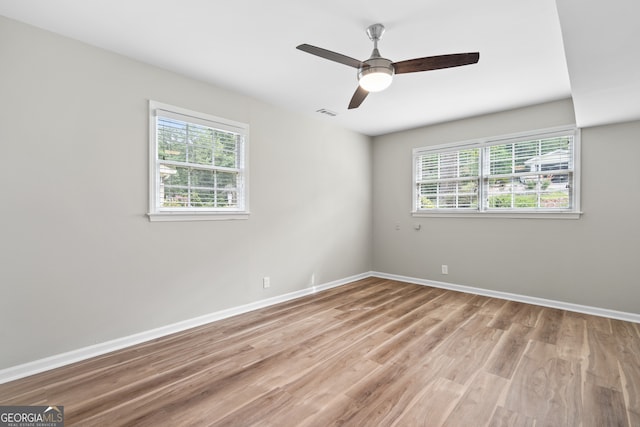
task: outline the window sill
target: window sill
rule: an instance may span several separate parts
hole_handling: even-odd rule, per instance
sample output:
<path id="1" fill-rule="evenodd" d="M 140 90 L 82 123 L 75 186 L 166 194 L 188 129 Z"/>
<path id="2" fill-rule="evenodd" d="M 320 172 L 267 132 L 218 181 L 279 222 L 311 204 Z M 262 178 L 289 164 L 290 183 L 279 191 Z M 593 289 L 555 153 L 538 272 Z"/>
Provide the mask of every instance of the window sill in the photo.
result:
<path id="1" fill-rule="evenodd" d="M 572 219 L 570 220 L 580 219 L 582 212 L 515 212 L 511 211 L 507 212 L 477 212 L 479 211 L 461 212 L 442 211 L 436 212 L 414 212 L 411 213 L 413 217 L 451 218 L 497 218 L 520 219 Z"/>
<path id="2" fill-rule="evenodd" d="M 177 212 L 174 211 L 170 212 L 166 212 L 146 213 L 151 222 L 162 221 L 205 221 L 228 220 L 247 220 L 249 217 L 249 212 Z"/>

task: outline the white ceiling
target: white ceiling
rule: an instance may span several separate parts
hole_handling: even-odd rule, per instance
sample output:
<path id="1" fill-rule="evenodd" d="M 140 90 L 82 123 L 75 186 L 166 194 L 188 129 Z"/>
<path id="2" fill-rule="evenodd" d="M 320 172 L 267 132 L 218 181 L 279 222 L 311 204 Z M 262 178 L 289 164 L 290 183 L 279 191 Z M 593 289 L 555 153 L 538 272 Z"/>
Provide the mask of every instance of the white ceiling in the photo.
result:
<path id="1" fill-rule="evenodd" d="M 385 0 L 325 0 L 321 2 L 304 0 L 237 0 L 231 1 L 191 0 L 0 0 L 0 14 L 152 64 L 243 93 L 270 103 L 317 117 L 370 136 L 574 96 L 578 124 L 582 126 L 640 118 L 640 90 L 638 42 L 640 34 L 634 21 L 640 9 L 638 0 L 556 0 L 532 0 Z M 368 25 L 378 22 L 385 24 L 387 30 L 379 46 L 382 55 L 394 61 L 434 55 L 479 51 L 480 63 L 457 68 L 394 76 L 394 83 L 384 92 L 371 94 L 358 110 L 346 109 L 357 84 L 355 69 L 296 50 L 298 44 L 307 43 L 363 60 L 369 57 L 372 46 L 364 31 Z M 337 112 L 337 117 L 329 117 L 315 112 L 322 108 Z"/>

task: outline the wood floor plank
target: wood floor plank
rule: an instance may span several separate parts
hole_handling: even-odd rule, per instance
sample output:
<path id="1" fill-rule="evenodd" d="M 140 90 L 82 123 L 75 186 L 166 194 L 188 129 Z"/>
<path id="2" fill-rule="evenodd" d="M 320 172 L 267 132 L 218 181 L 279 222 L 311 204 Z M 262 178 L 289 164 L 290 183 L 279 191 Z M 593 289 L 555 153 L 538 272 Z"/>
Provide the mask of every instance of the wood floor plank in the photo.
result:
<path id="1" fill-rule="evenodd" d="M 500 376 L 507 379 L 511 379 L 517 365 L 520 361 L 528 344 L 532 328 L 530 327 L 518 324 L 512 324 L 506 332 L 501 336 L 499 341 L 491 354 L 487 363 L 487 372 Z"/>
<path id="2" fill-rule="evenodd" d="M 403 296 L 398 305 L 388 311 L 387 316 L 398 318 L 410 315 L 416 318 L 421 316 L 428 315 L 432 308 L 426 304 L 438 297 L 440 293 L 431 291 L 425 293 L 423 289 L 417 288 L 415 291 Z"/>
<path id="3" fill-rule="evenodd" d="M 540 312 L 538 318 L 538 323 L 533 334 L 530 338 L 536 340 L 550 344 L 556 344 L 563 317 L 563 312 L 562 310 L 547 308 L 543 308 Z"/>
<path id="4" fill-rule="evenodd" d="M 590 383 L 586 383 L 584 402 L 585 408 L 597 408 L 597 410 L 590 410 L 591 415 L 584 420 L 585 427 L 600 427 L 604 426 L 619 427 L 626 427 L 630 425 L 625 409 L 622 393 L 616 390 Z"/>
<path id="5" fill-rule="evenodd" d="M 472 294 L 457 292 L 447 292 L 442 294 L 436 299 L 439 304 L 444 305 L 451 305 L 457 307 L 466 304 L 471 301 L 476 297 Z"/>
<path id="6" fill-rule="evenodd" d="M 593 329 L 597 330 L 606 334 L 612 334 L 611 319 L 595 316 L 584 315 L 584 317 L 587 322 L 588 329 Z"/>
<path id="7" fill-rule="evenodd" d="M 587 330 L 588 364 L 587 369 L 587 381 L 592 382 L 603 387 L 621 391 L 622 385 L 619 370 L 617 363 L 619 350 L 616 339 L 610 332 L 603 332 L 601 329 L 588 327 Z"/>
<path id="8" fill-rule="evenodd" d="M 396 427 L 412 426 L 419 427 L 437 427 L 442 425 L 457 403 L 464 393 L 464 386 L 440 377 L 433 381 L 425 384 L 420 393 L 416 394 L 411 402 L 404 408 L 402 412 L 395 420 L 392 425 Z"/>
<path id="9" fill-rule="evenodd" d="M 498 310 L 489 326 L 499 329 L 507 330 L 511 325 L 515 321 L 513 320 L 523 305 L 520 303 L 512 301 L 508 301 L 501 305 Z"/>
<path id="10" fill-rule="evenodd" d="M 321 413 L 311 415 L 298 424 L 298 427 L 322 427 L 341 426 L 345 425 L 341 418 L 344 413 L 348 412 L 349 408 L 353 405 L 353 400 L 339 391 L 336 391 L 333 397 L 327 405 L 326 404 Z"/>
<path id="11" fill-rule="evenodd" d="M 297 379 L 289 382 L 284 386 L 287 392 L 304 402 L 311 401 L 318 411 L 332 400 L 336 390 L 344 391 L 382 366 L 364 357 L 367 353 L 388 339 L 388 334 L 379 331 L 360 340 L 347 350 L 325 360 L 320 369 L 314 369 Z"/>
<path id="12" fill-rule="evenodd" d="M 410 367 L 407 365 L 390 363 L 392 364 L 383 365 L 379 370 L 372 373 L 363 380 L 347 390 L 345 394 L 351 398 L 351 405 L 347 410 L 343 412 L 338 420 L 339 424 L 352 424 L 357 425 L 356 419 L 367 409 L 375 411 L 378 409 L 373 403 L 380 400 L 385 393 L 387 388 L 392 388 L 397 378 L 403 376 Z M 369 421 L 375 424 L 376 420 L 371 418 Z M 395 402 L 396 397 L 392 398 Z"/>
<path id="13" fill-rule="evenodd" d="M 512 380 L 504 407 L 511 411 L 537 420 L 544 425 L 578 425 L 582 417 L 582 409 L 581 388 L 582 384 L 581 371 L 577 363 L 564 360 L 558 357 L 556 346 L 536 341 L 530 341 L 530 345 L 525 352 Z"/>
<path id="14" fill-rule="evenodd" d="M 381 426 L 607 426 L 611 425 L 640 426 L 640 330 L 637 324 L 378 278 L 366 279 L 205 325 L 9 383 L 0 384 L 0 405 L 64 405 L 67 426 L 156 426 L 160 425 L 201 426 L 330 426 L 334 425 Z"/>
<path id="15" fill-rule="evenodd" d="M 507 303 L 507 300 L 500 299 L 496 298 L 490 298 L 487 302 L 480 307 L 479 314 L 488 315 L 491 315 L 494 319 L 497 315 Z"/>
<path id="16" fill-rule="evenodd" d="M 502 330 L 485 326 L 489 322 L 484 318 L 488 316 L 475 316 L 472 320 L 466 323 L 456 331 L 446 340 L 441 349 L 442 353 L 451 359 L 452 363 L 442 370 L 440 374 L 443 377 L 460 384 L 467 384 L 477 371 L 481 370 L 485 364 L 489 355 L 496 346 L 503 332 Z"/>
<path id="17" fill-rule="evenodd" d="M 556 344 L 559 356 L 565 360 L 584 361 L 588 356 L 586 346 L 586 320 L 581 316 L 574 316 L 566 311 L 561 323 Z"/>
<path id="18" fill-rule="evenodd" d="M 631 426 L 640 426 L 640 362 L 636 361 L 625 361 L 620 363 L 620 369 L 622 377 L 623 395 L 629 420 Z"/>
<path id="19" fill-rule="evenodd" d="M 425 397 L 424 390 L 426 384 L 430 384 L 437 380 L 442 360 L 427 361 L 423 366 L 411 366 L 407 369 L 397 373 L 387 387 L 380 393 L 369 395 L 367 404 L 349 419 L 349 424 L 358 425 L 374 425 L 387 426 L 391 425 L 406 412 L 408 408 L 416 403 L 416 396 Z M 360 386 L 365 388 L 377 383 L 372 380 Z"/>
<path id="20" fill-rule="evenodd" d="M 518 307 L 512 319 L 512 322 L 521 324 L 526 326 L 533 327 L 537 327 L 541 314 L 547 309 L 542 307 L 534 305 L 517 302 L 512 302 Z"/>
<path id="21" fill-rule="evenodd" d="M 280 387 L 272 390 L 258 399 L 250 402 L 220 420 L 216 420 L 216 424 L 221 427 L 233 427 L 251 425 L 259 425 L 268 417 L 276 420 L 286 418 L 285 414 L 292 415 L 291 407 L 297 406 L 296 410 L 300 411 L 300 406 L 294 405 L 292 396 Z M 289 418 L 289 422 L 294 422 L 294 418 Z"/>
<path id="22" fill-rule="evenodd" d="M 475 426 L 483 426 L 488 424 L 492 417 L 497 402 L 504 388 L 508 386 L 508 380 L 483 371 L 479 371 L 466 391 L 443 424 L 444 427 Z"/>
<path id="23" fill-rule="evenodd" d="M 535 424 L 535 419 L 531 418 L 515 412 L 510 411 L 505 408 L 501 406 L 497 406 L 495 411 L 489 424 L 489 427 L 533 427 Z"/>
<path id="24" fill-rule="evenodd" d="M 640 343 L 638 331 L 632 323 L 615 320 L 611 320 L 612 329 L 617 345 L 618 362 L 622 381 L 622 391 L 627 409 L 629 421 L 631 426 L 640 426 Z"/>
<path id="25" fill-rule="evenodd" d="M 490 297 L 479 295 L 473 295 L 471 299 L 467 302 L 467 304 L 474 305 L 480 307 L 482 307 L 491 301 L 495 299 Z"/>
<path id="26" fill-rule="evenodd" d="M 414 343 L 416 339 L 427 334 L 428 331 L 441 322 L 437 320 L 428 317 L 424 317 L 420 319 L 409 319 L 411 323 L 398 322 L 394 323 L 391 328 L 386 328 L 385 331 L 390 337 L 386 342 L 375 350 L 375 355 L 373 352 L 367 357 L 379 364 L 384 364 L 394 357 L 404 348 Z M 402 325 L 402 331 L 398 330 L 398 324 Z"/>

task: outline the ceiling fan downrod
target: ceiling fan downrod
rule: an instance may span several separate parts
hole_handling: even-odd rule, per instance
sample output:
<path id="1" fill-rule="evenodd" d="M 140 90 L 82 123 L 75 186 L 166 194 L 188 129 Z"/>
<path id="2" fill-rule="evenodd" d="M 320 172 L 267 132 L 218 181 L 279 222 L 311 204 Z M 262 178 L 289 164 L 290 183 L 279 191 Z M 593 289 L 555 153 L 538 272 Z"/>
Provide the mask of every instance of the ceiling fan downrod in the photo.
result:
<path id="1" fill-rule="evenodd" d="M 374 48 L 369 59 L 365 60 L 359 68 L 357 74 L 360 87 L 368 92 L 377 92 L 386 89 L 391 83 L 395 71 L 391 60 L 381 57 L 378 48 L 378 42 L 382 37 L 386 29 L 381 23 L 370 25 L 366 30 L 367 35 L 374 44 Z"/>
<path id="2" fill-rule="evenodd" d="M 371 58 L 379 58 L 380 56 L 378 49 L 378 43 L 382 38 L 385 31 L 385 28 L 383 24 L 378 23 L 369 26 L 366 30 L 366 33 L 369 38 L 374 44 L 374 48 L 372 53 Z"/>

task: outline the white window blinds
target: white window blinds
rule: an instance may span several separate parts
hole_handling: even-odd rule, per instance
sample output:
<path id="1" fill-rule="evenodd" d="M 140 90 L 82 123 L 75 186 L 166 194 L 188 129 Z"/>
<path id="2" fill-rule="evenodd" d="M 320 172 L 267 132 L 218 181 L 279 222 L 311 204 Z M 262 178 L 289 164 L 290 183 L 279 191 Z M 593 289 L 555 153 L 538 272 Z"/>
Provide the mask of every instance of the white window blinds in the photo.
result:
<path id="1" fill-rule="evenodd" d="M 484 148 L 484 160 L 486 165 L 483 169 L 487 204 L 487 209 L 521 209 L 564 210 L 572 208 L 573 173 L 574 175 L 573 146 L 574 138 L 572 134 L 556 137 L 495 145 Z"/>
<path id="2" fill-rule="evenodd" d="M 462 209 L 476 209 L 478 205 L 479 168 L 478 167 L 479 149 L 473 148 L 464 150 L 425 154 L 419 157 L 417 167 L 418 203 L 419 209 L 447 208 Z"/>

